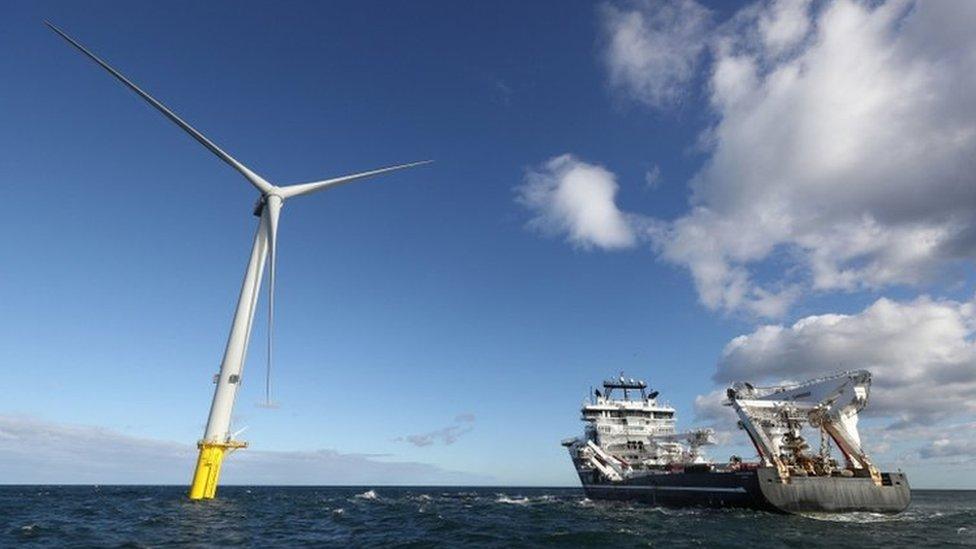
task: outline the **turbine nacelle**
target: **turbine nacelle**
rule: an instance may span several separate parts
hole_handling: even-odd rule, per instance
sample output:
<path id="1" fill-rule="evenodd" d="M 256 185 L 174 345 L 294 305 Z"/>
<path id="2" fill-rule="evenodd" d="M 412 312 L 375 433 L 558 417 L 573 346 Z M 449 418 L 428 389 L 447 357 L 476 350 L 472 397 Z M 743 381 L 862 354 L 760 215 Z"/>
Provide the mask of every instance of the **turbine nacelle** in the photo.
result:
<path id="1" fill-rule="evenodd" d="M 261 217 L 265 209 L 267 203 L 271 197 L 274 197 L 282 203 L 284 202 L 284 198 L 282 195 L 280 187 L 274 186 L 270 192 L 261 194 L 256 201 L 252 212 L 254 216 Z"/>

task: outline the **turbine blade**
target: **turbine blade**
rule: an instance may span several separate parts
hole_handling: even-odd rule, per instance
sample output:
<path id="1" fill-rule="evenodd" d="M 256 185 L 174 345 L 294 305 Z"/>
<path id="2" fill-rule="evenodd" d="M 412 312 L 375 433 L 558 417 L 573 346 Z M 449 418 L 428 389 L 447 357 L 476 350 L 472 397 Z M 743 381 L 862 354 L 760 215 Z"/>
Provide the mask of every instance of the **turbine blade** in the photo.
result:
<path id="1" fill-rule="evenodd" d="M 151 105 L 218 157 L 240 173 L 253 185 L 263 193 L 267 193 L 273 189 L 272 185 L 249 169 L 220 148 L 164 105 L 144 91 L 104 61 L 61 30 L 49 22 L 45 21 L 46 25 L 72 45 L 103 68 L 145 100 Z"/>
<path id="2" fill-rule="evenodd" d="M 267 348 L 266 389 L 266 406 L 272 407 L 271 392 L 271 375 L 273 360 L 273 345 L 276 271 L 277 247 L 276 241 L 278 222 L 283 201 L 279 196 L 269 195 L 266 200 L 265 210 L 267 217 L 267 227 L 268 233 L 267 238 L 269 250 L 269 280 Z"/>
<path id="3" fill-rule="evenodd" d="M 313 193 L 357 180 L 367 178 L 394 171 L 430 163 L 434 160 L 427 160 L 397 165 L 320 181 L 293 185 L 282 187 L 279 192 L 283 198 L 288 198 Z"/>

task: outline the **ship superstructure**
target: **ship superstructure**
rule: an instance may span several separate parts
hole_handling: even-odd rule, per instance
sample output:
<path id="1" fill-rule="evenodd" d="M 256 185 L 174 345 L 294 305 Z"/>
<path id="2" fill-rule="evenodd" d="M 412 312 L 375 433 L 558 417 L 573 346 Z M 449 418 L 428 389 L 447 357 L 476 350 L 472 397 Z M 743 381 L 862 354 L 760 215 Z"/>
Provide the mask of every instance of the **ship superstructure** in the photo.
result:
<path id="1" fill-rule="evenodd" d="M 678 463 L 705 463 L 699 447 L 711 443 L 711 431 L 706 429 L 683 433 L 677 433 L 675 409 L 668 404 L 658 402 L 659 391 L 649 391 L 646 382 L 622 376 L 604 381 L 601 388 L 591 392 L 588 400 L 583 403 L 581 410 L 582 421 L 586 422 L 584 446 L 592 451 L 594 446 L 623 464 L 631 471 L 663 469 Z"/>
<path id="2" fill-rule="evenodd" d="M 700 449 L 714 441 L 712 429 L 677 431 L 674 407 L 658 401 L 659 391 L 649 391 L 646 382 L 622 376 L 604 382 L 601 390 L 593 390 L 581 410 L 585 435 L 564 440 L 588 497 L 595 499 L 616 499 L 644 501 L 662 505 L 697 505 L 717 507 L 746 507 L 783 512 L 841 512 L 850 511 L 901 512 L 910 502 L 909 482 L 903 473 L 881 472 L 864 451 L 857 428 L 858 414 L 867 403 L 872 375 L 865 370 L 853 370 L 798 383 L 761 388 L 745 382 L 731 384 L 724 404 L 735 410 L 740 428 L 746 432 L 756 450 L 758 461 L 746 462 L 735 455 L 726 463 L 710 463 Z M 806 438 L 811 430 L 819 436 L 819 450 L 812 452 Z M 831 443 L 835 444 L 843 458 L 840 462 L 832 456 Z"/>

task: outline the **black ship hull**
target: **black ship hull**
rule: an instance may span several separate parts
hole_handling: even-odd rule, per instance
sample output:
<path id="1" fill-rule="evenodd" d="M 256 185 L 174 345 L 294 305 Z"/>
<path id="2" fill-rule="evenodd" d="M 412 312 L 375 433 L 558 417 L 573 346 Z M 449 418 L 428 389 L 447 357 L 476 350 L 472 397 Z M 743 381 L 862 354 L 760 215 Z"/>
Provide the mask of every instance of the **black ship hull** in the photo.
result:
<path id="1" fill-rule="evenodd" d="M 587 497 L 596 500 L 635 501 L 659 506 L 676 507 L 745 508 L 782 513 L 823 513 L 856 512 L 897 513 L 906 509 L 910 502 L 910 490 L 906 476 L 902 473 L 882 473 L 882 485 L 878 485 L 869 477 L 856 478 L 844 477 L 791 477 L 787 483 L 780 482 L 776 469 L 761 467 L 757 469 L 728 472 L 690 472 L 651 474 L 633 477 L 617 482 L 607 481 L 596 471 L 578 470 Z"/>

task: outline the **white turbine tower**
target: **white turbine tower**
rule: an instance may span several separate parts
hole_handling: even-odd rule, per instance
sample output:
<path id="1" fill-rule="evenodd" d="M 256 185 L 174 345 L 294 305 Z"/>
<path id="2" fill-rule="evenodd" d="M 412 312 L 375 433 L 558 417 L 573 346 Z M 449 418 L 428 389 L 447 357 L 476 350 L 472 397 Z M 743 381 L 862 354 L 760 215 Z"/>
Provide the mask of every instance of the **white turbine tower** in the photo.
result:
<path id="1" fill-rule="evenodd" d="M 245 447 L 246 443 L 234 440 L 230 425 L 233 407 L 239 387 L 265 265 L 270 255 L 268 310 L 268 386 L 266 397 L 270 404 L 270 377 L 273 331 L 277 227 L 283 202 L 288 199 L 328 189 L 350 182 L 430 162 L 426 161 L 397 165 L 319 181 L 285 186 L 276 186 L 255 173 L 228 154 L 166 107 L 86 48 L 53 25 L 45 22 L 50 28 L 136 93 L 214 154 L 241 174 L 261 193 L 254 214 L 260 217 L 221 366 L 204 436 L 198 443 L 200 452 L 189 494 L 191 499 L 209 499 L 215 496 L 222 460 L 226 452 Z"/>

